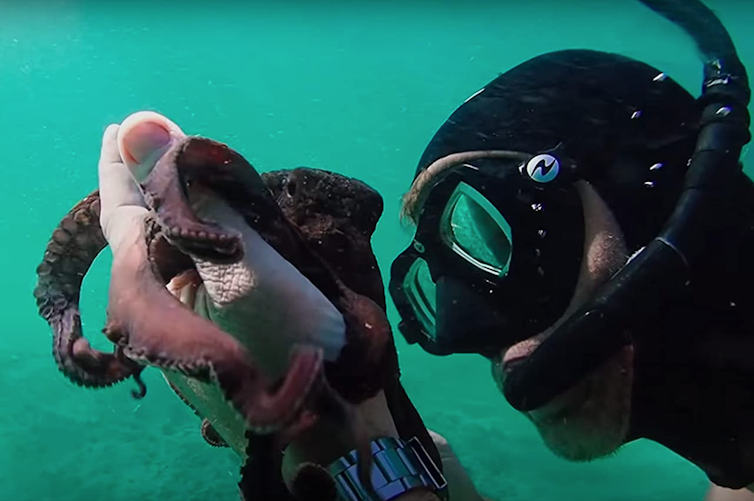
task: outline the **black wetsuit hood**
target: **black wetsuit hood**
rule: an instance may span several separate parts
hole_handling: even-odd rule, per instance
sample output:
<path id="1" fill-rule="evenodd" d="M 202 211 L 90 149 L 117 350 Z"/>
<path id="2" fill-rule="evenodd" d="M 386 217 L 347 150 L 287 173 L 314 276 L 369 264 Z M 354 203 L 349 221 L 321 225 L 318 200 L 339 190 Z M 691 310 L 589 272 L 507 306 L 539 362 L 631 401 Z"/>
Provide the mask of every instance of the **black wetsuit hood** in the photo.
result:
<path id="1" fill-rule="evenodd" d="M 436 133 L 424 151 L 415 174 L 417 176 L 434 161 L 452 153 L 474 150 L 510 150 L 526 152 L 563 151 L 577 164 L 580 177 L 592 184 L 614 213 L 624 234 L 629 252 L 636 251 L 656 236 L 672 211 L 682 188 L 683 181 L 696 139 L 700 111 L 692 95 L 661 71 L 642 62 L 617 54 L 591 50 L 562 50 L 537 56 L 503 73 L 455 111 Z"/>
<path id="2" fill-rule="evenodd" d="M 658 441 L 702 467 L 716 484 L 737 489 L 754 481 L 754 442 L 752 434 L 754 387 L 750 314 L 752 305 L 746 281 L 754 272 L 746 254 L 753 244 L 752 183 L 742 172 L 741 151 L 751 138 L 748 107 L 751 95 L 747 74 L 726 28 L 701 0 L 639 0 L 686 32 L 695 42 L 704 62 L 702 93 L 694 104 L 683 90 L 658 98 L 640 75 L 647 65 L 590 51 L 567 51 L 538 57 L 506 73 L 458 109 L 429 146 L 419 166 L 419 172 L 433 159 L 449 152 L 491 147 L 518 148 L 536 154 L 549 147 L 561 158 L 572 176 L 592 183 L 614 213 L 630 248 L 638 252 L 529 355 L 505 371 L 501 387 L 511 406 L 522 411 L 535 409 L 569 388 L 629 343 L 637 350 L 630 439 L 645 437 Z M 649 209 L 635 189 L 636 178 L 646 168 L 647 150 L 656 159 L 660 150 L 672 157 L 669 171 L 665 162 L 653 163 L 650 172 L 671 172 L 666 188 L 679 186 L 678 196 L 666 191 L 658 208 Z M 535 182 L 557 162 L 548 149 L 520 167 Z M 407 250 L 392 264 L 399 277 L 425 250 L 415 238 L 416 253 Z M 391 292 L 395 298 L 413 285 L 391 277 Z M 672 152 L 688 161 L 683 182 L 674 184 L 680 169 Z M 643 193 L 657 193 L 658 184 L 650 178 Z M 648 113 L 647 100 L 668 113 Z M 651 84 L 668 81 L 659 71 Z M 435 352 L 451 353 L 452 334 L 445 348 Z M 489 145 L 490 135 L 504 145 Z M 470 329 L 460 324 L 457 332 L 462 335 Z M 628 123 L 623 116 L 635 106 Z M 540 143 L 548 138 L 559 145 Z M 663 203 L 674 202 L 670 212 Z M 423 230 L 418 222 L 417 239 Z"/>
<path id="3" fill-rule="evenodd" d="M 511 151 L 525 155 L 552 154 L 563 164 L 557 179 L 547 184 L 537 184 L 507 158 L 474 161 L 471 169 L 459 169 L 434 188 L 423 208 L 412 248 L 421 249 L 436 286 L 438 300 L 433 343 L 424 342 L 406 294 L 408 269 L 418 256 L 410 246 L 393 264 L 390 289 L 403 321 L 398 326 L 410 342 L 417 339 L 428 351 L 438 354 L 472 352 L 494 357 L 502 349 L 548 328 L 564 314 L 574 293 L 584 253 L 584 214 L 575 181 L 587 181 L 604 199 L 620 225 L 629 253 L 634 253 L 656 236 L 672 211 L 682 189 L 689 156 L 693 153 L 699 114 L 693 96 L 656 68 L 624 56 L 592 50 L 565 50 L 540 55 L 501 74 L 455 110 L 430 141 L 415 172 L 417 177 L 436 161 L 464 152 Z M 511 229 L 512 252 L 509 271 L 493 279 L 459 257 L 442 238 L 446 208 L 450 211 L 454 192 L 461 182 L 469 184 L 493 205 Z"/>
<path id="4" fill-rule="evenodd" d="M 658 69 L 623 56 L 591 50 L 565 50 L 538 56 L 503 74 L 456 110 L 430 141 L 417 167 L 417 175 L 438 158 L 461 151 L 500 149 L 537 152 L 558 148 L 579 165 L 579 173 L 596 189 L 616 217 L 632 254 L 648 244 L 663 228 L 678 201 L 696 141 L 701 109 L 694 97 Z M 659 442 L 699 466 L 718 485 L 741 488 L 754 480 L 754 373 L 732 362 L 740 352 L 729 346 L 748 346 L 748 353 L 754 353 L 754 344 L 746 338 L 754 327 L 745 313 L 754 307 L 742 277 L 754 276 L 754 266 L 742 250 L 754 246 L 754 189 L 750 180 L 741 172 L 733 198 L 737 199 L 730 216 L 738 219 L 709 234 L 711 241 L 740 241 L 723 251 L 724 258 L 700 275 L 687 295 L 636 322 L 631 328 L 640 329 L 651 342 L 636 347 L 635 374 L 629 442 L 643 437 Z"/>

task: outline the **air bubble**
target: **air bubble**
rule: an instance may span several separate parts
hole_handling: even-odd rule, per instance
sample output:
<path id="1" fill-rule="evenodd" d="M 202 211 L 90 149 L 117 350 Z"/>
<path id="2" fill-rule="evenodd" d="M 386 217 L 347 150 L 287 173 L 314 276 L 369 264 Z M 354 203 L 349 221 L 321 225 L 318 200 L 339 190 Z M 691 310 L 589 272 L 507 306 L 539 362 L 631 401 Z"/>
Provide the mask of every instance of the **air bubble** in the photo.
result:
<path id="1" fill-rule="evenodd" d="M 540 258 L 541 256 L 541 250 L 539 248 L 535 248 L 534 253 L 536 258 Z"/>
<path id="2" fill-rule="evenodd" d="M 545 276 L 545 272 L 543 268 L 542 267 L 538 267 L 537 269 L 538 275 L 542 277 Z"/>
<path id="3" fill-rule="evenodd" d="M 547 232 L 543 229 L 539 229 L 537 233 L 540 238 L 544 238 L 545 237 Z"/>
<path id="4" fill-rule="evenodd" d="M 658 75 L 653 78 L 653 81 L 657 82 L 666 80 L 667 79 L 667 75 L 664 73 L 659 73 Z"/>
<path id="5" fill-rule="evenodd" d="M 642 116 L 642 111 L 640 110 L 638 110 L 632 113 L 634 114 L 631 115 L 631 119 L 636 119 Z"/>
<path id="6" fill-rule="evenodd" d="M 543 204 L 539 203 L 535 203 L 530 205 L 533 210 L 538 212 L 543 210 L 544 207 Z"/>
<path id="7" fill-rule="evenodd" d="M 645 187 L 649 188 L 653 188 L 655 186 L 654 182 L 650 181 L 646 181 L 644 184 Z"/>
<path id="8" fill-rule="evenodd" d="M 716 114 L 719 115 L 724 116 L 728 116 L 732 111 L 732 109 L 731 108 L 727 106 L 724 106 L 717 110 Z"/>
<path id="9" fill-rule="evenodd" d="M 663 163 L 656 163 L 650 167 L 650 171 L 654 171 L 662 169 L 664 165 Z"/>

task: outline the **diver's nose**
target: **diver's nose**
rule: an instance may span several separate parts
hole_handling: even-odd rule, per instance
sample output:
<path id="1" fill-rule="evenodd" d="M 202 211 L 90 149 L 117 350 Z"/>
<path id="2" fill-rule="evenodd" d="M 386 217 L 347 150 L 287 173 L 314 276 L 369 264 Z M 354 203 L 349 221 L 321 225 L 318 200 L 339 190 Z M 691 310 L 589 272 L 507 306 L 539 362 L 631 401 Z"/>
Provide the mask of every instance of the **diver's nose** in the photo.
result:
<path id="1" fill-rule="evenodd" d="M 137 181 L 142 181 L 149 173 L 161 156 L 176 141 L 186 136 L 177 125 L 162 115 L 149 111 L 143 111 L 132 114 L 123 121 L 118 132 L 118 146 L 121 157 L 130 170 Z"/>

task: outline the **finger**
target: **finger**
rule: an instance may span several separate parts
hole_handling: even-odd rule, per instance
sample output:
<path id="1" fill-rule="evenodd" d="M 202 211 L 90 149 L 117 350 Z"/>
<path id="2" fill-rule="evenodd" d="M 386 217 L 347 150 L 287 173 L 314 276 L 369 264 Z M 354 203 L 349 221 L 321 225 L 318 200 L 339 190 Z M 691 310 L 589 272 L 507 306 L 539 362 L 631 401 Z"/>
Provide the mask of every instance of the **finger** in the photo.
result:
<path id="1" fill-rule="evenodd" d="M 100 163 L 113 163 L 122 162 L 120 154 L 117 148 L 117 136 L 120 126 L 117 124 L 111 124 L 105 129 L 102 141 L 100 159 Z"/>

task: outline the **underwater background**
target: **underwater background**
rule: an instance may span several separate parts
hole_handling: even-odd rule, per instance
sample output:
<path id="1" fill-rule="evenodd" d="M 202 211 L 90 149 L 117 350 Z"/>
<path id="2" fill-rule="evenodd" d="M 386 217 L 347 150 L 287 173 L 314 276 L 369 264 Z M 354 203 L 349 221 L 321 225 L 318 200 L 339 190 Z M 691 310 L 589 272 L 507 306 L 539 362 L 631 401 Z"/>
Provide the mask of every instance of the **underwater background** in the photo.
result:
<path id="1" fill-rule="evenodd" d="M 408 187 L 420 155 L 437 128 L 467 98 L 500 73 L 538 54 L 566 48 L 587 48 L 618 52 L 654 65 L 698 95 L 702 68 L 692 43 L 680 30 L 633 0 L 518 0 L 474 2 L 247 2 L 100 2 L 0 0 L 0 148 L 3 170 L 0 185 L 0 247 L 2 334 L 0 345 L 0 501 L 41 500 L 235 500 L 239 461 L 228 449 L 211 449 L 200 436 L 199 420 L 169 389 L 156 369 L 146 370 L 147 397 L 139 402 L 131 398 L 132 381 L 104 390 L 84 390 L 66 382 L 51 357 L 51 330 L 37 314 L 32 292 L 46 241 L 62 215 L 97 185 L 97 162 L 103 128 L 139 110 L 156 110 L 179 124 L 186 133 L 202 135 L 230 144 L 262 171 L 306 166 L 332 170 L 366 181 L 384 196 L 385 209 L 373 242 L 386 282 L 390 263 L 412 238 L 398 221 L 399 198 Z M 482 493 L 496 500 L 701 500 L 708 485 L 705 476 L 693 466 L 648 440 L 632 443 L 611 458 L 587 464 L 569 464 L 547 451 L 531 424 L 509 407 L 490 378 L 488 362 L 476 356 L 432 357 L 407 344 L 395 330 L 406 388 L 430 428 L 448 437 Z M 82 312 L 85 332 L 102 348 L 110 254 L 104 251 L 83 283 Z M 754 64 L 754 39 L 750 34 L 754 3 L 741 0 L 707 0 L 730 30 L 744 64 Z M 395 327 L 398 318 L 390 303 L 389 316 Z"/>

